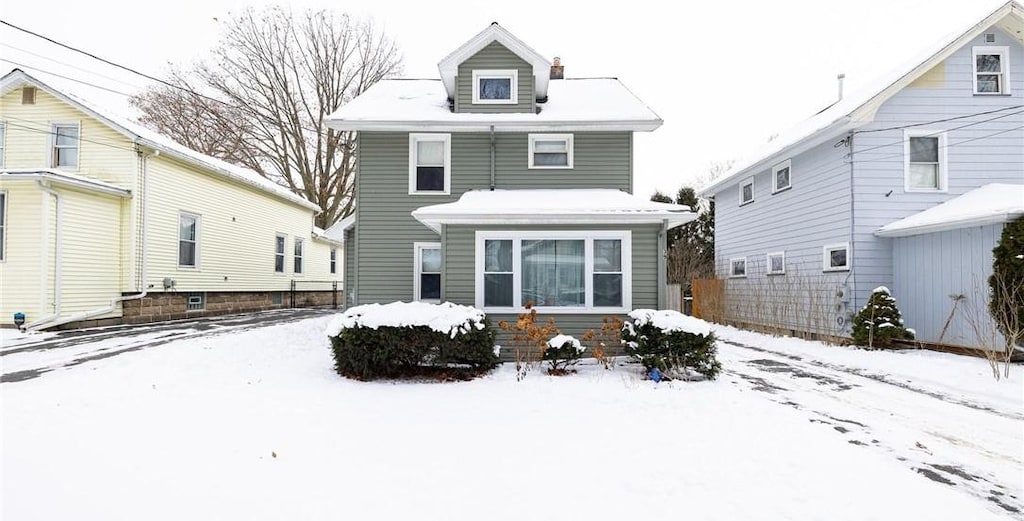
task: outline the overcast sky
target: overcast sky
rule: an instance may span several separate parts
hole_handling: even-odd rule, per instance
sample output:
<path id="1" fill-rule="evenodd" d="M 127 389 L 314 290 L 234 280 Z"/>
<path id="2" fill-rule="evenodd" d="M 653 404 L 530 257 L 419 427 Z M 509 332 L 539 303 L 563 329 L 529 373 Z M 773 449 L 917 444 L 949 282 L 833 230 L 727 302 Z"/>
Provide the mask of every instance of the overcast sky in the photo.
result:
<path id="1" fill-rule="evenodd" d="M 293 8 L 326 7 L 374 19 L 402 48 L 406 77 L 438 78 L 437 61 L 495 20 L 547 57 L 561 56 L 568 77 L 616 76 L 663 118 L 666 124 L 652 133 L 637 133 L 635 152 L 635 191 L 646 196 L 656 188 L 669 192 L 702 178 L 711 164 L 741 157 L 776 133 L 817 112 L 837 97 L 836 74 L 845 72 L 847 93 L 870 84 L 872 79 L 918 55 L 937 40 L 976 21 L 1005 2 L 1001 0 L 859 0 L 845 3 L 818 0 L 730 1 L 692 3 L 644 2 L 520 2 L 355 0 L 349 2 L 301 1 L 285 2 Z M 224 0 L 179 0 L 155 4 L 134 0 L 50 0 L 46 2 L 4 2 L 0 18 L 150 74 L 160 75 L 168 62 L 183 63 L 200 57 L 217 42 L 223 20 L 248 5 L 264 5 L 276 2 Z M 129 94 L 148 84 L 145 80 L 0 26 L 0 58 L 56 72 Z M 123 95 L 83 88 L 83 94 L 105 105 L 124 111 Z M 14 65 L 0 62 L 5 72 Z"/>

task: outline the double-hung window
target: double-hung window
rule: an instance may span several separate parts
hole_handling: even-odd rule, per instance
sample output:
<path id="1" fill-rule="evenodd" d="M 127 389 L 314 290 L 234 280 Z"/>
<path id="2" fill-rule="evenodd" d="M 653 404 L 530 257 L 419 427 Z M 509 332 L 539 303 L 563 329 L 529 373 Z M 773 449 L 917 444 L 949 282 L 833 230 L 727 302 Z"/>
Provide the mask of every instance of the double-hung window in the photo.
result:
<path id="1" fill-rule="evenodd" d="M 277 234 L 275 237 L 275 245 L 274 268 L 275 273 L 284 273 L 285 268 L 286 246 L 286 235 L 282 234 Z"/>
<path id="2" fill-rule="evenodd" d="M 79 164 L 79 138 L 80 128 L 78 124 L 54 124 L 52 128 L 52 146 L 51 166 L 58 168 L 77 168 Z"/>
<path id="3" fill-rule="evenodd" d="M 450 167 L 451 163 L 450 134 L 416 133 L 410 133 L 409 144 L 409 194 L 450 194 Z"/>
<path id="4" fill-rule="evenodd" d="M 332 247 L 330 250 L 330 255 L 329 270 L 331 274 L 337 274 L 337 269 L 336 265 L 337 261 L 337 249 Z"/>
<path id="5" fill-rule="evenodd" d="M 472 75 L 473 84 L 472 91 L 472 99 L 474 104 L 516 104 L 518 100 L 518 70 L 512 69 L 508 70 L 473 70 Z"/>
<path id="6" fill-rule="evenodd" d="M 179 214 L 179 233 L 178 256 L 178 264 L 179 268 L 194 268 L 198 267 L 200 228 L 200 215 L 183 212 Z"/>
<path id="7" fill-rule="evenodd" d="M 303 258 L 304 244 L 303 240 L 295 237 L 294 242 L 293 262 L 294 260 L 293 272 L 300 275 L 303 271 Z"/>
<path id="8" fill-rule="evenodd" d="M 827 245 L 823 247 L 823 271 L 849 271 L 849 243 L 840 243 L 838 244 Z"/>
<path id="9" fill-rule="evenodd" d="M 986 95 L 1010 94 L 1009 69 L 1009 46 L 980 46 L 973 48 L 974 79 L 974 93 Z"/>
<path id="10" fill-rule="evenodd" d="M 905 134 L 905 191 L 944 191 L 946 187 L 946 170 L 945 161 L 946 137 L 945 133 L 922 130 L 907 130 Z"/>
<path id="11" fill-rule="evenodd" d="M 772 194 L 791 188 L 791 170 L 792 164 L 791 160 L 787 160 L 772 167 Z"/>
<path id="12" fill-rule="evenodd" d="M 414 283 L 415 300 L 439 302 L 441 297 L 441 248 L 440 243 L 433 243 L 415 242 L 414 247 L 415 276 Z"/>
<path id="13" fill-rule="evenodd" d="M 615 312 L 629 309 L 631 298 L 631 234 L 627 231 L 605 231 L 491 232 L 477 232 L 477 306 L 489 310 L 520 311 L 529 304 L 549 312 Z"/>
<path id="14" fill-rule="evenodd" d="M 529 146 L 528 169 L 571 169 L 573 165 L 573 134 L 530 134 L 528 138 Z"/>
<path id="15" fill-rule="evenodd" d="M 754 178 L 750 177 L 740 183 L 739 188 L 739 202 L 740 206 L 754 202 Z"/>

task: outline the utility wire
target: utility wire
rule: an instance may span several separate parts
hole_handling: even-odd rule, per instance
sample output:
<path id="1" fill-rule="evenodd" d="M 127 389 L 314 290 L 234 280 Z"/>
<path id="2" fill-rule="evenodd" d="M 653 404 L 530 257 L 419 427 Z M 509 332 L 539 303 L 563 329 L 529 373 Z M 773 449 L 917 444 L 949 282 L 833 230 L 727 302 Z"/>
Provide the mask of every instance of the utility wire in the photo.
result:
<path id="1" fill-rule="evenodd" d="M 13 50 L 49 61 L 63 66 L 72 68 L 82 72 L 102 78 L 115 83 L 120 83 L 131 87 L 137 90 L 142 90 L 142 87 L 124 81 L 110 76 L 105 75 L 68 63 L 25 49 L 4 42 L 0 42 L 0 46 L 6 47 Z"/>
<path id="2" fill-rule="evenodd" d="M 954 121 L 971 117 L 992 114 L 1008 110 L 1024 108 L 1024 105 L 1014 105 L 993 110 L 952 117 L 925 122 L 877 129 L 859 130 L 853 132 L 856 134 L 870 133 L 904 129 L 940 123 Z"/>
<path id="3" fill-rule="evenodd" d="M 57 136 L 56 131 L 44 129 L 34 127 L 6 121 L 4 125 L 32 132 L 54 136 Z M 80 131 L 78 139 L 80 141 L 108 147 L 120 150 L 133 152 L 137 151 L 133 148 L 130 148 L 111 143 L 98 141 L 83 137 L 82 137 Z M 14 120 L 19 118 L 10 118 Z M 24 122 L 28 120 L 20 120 Z"/>
<path id="4" fill-rule="evenodd" d="M 45 73 L 57 77 L 109 92 L 130 98 L 132 95 L 127 93 L 75 78 L 57 73 L 37 67 L 28 65 L 4 58 L 0 58 L 0 61 L 12 64 L 12 65 Z"/>

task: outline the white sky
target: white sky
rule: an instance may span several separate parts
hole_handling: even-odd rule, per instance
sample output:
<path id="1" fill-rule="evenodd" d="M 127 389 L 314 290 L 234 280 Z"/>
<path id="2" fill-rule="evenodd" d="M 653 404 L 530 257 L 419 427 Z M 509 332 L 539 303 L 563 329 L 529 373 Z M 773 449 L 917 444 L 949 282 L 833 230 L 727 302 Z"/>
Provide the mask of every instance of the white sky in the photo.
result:
<path id="1" fill-rule="evenodd" d="M 732 0 L 697 4 L 637 1 L 625 3 L 530 1 L 513 2 L 360 0 L 334 2 L 290 1 L 292 8 L 326 7 L 372 18 L 394 38 L 403 50 L 406 77 L 437 78 L 437 61 L 495 20 L 546 56 L 561 56 L 568 77 L 617 76 L 666 121 L 663 127 L 652 133 L 638 133 L 635 142 L 635 185 L 637 194 L 648 195 L 656 188 L 670 193 L 705 174 L 712 163 L 738 158 L 766 141 L 768 137 L 816 112 L 836 99 L 836 74 L 845 71 L 847 93 L 917 55 L 946 34 L 965 28 L 1002 4 L 1004 0 L 860 0 L 845 3 L 817 0 Z M 4 2 L 0 18 L 150 74 L 161 75 L 167 64 L 193 61 L 216 43 L 222 21 L 247 5 L 262 5 L 274 2 L 225 0 L 180 0 L 153 5 L 139 0 L 49 0 L 45 5 L 32 2 Z M 130 94 L 148 83 L 144 80 L 0 25 L 0 58 L 56 72 Z M 124 96 L 82 87 L 79 93 L 117 110 L 126 107 Z M 108 77 L 103 77 L 15 50 L 12 46 Z M 0 62 L 3 72 L 15 66 Z"/>

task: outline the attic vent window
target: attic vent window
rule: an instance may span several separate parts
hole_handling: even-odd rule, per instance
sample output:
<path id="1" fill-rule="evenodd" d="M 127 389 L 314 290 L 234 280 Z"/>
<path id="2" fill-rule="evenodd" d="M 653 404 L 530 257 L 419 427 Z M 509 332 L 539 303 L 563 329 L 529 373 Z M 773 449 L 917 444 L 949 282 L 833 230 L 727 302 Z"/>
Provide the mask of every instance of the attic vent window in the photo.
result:
<path id="1" fill-rule="evenodd" d="M 473 84 L 473 104 L 516 104 L 518 99 L 518 70 L 474 70 L 472 74 Z"/>
<path id="2" fill-rule="evenodd" d="M 984 39 L 985 43 L 995 43 L 995 34 L 993 33 L 987 33 L 984 35 Z"/>
<path id="3" fill-rule="evenodd" d="M 982 46 L 973 48 L 973 61 L 975 66 L 974 79 L 974 94 L 1009 94 L 1009 65 L 1008 61 L 1009 47 Z"/>
<path id="4" fill-rule="evenodd" d="M 34 104 L 36 96 L 36 87 L 22 87 L 22 104 L 25 105 Z"/>

